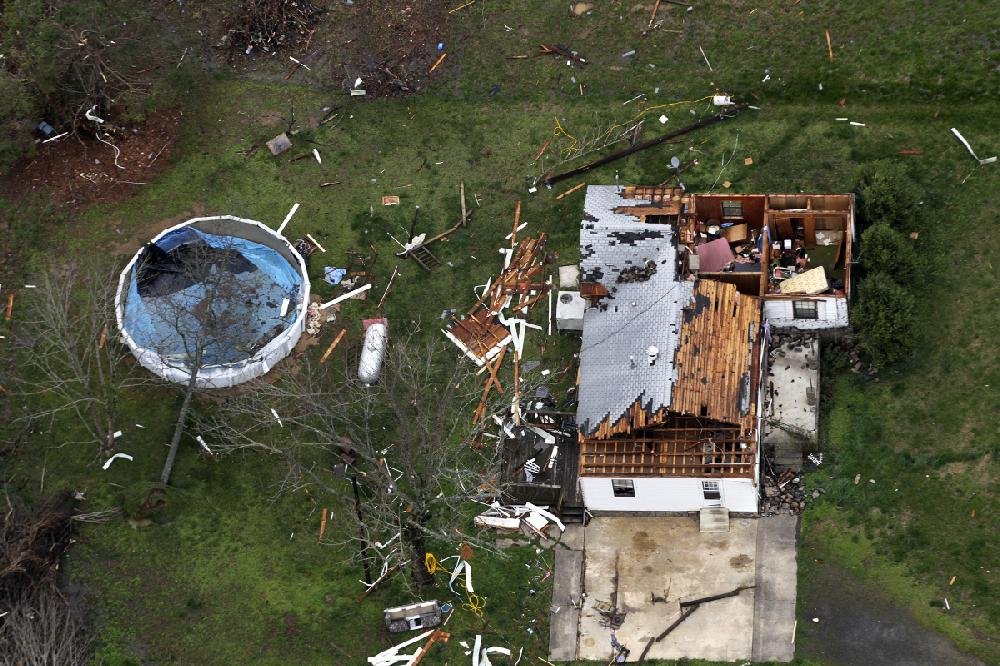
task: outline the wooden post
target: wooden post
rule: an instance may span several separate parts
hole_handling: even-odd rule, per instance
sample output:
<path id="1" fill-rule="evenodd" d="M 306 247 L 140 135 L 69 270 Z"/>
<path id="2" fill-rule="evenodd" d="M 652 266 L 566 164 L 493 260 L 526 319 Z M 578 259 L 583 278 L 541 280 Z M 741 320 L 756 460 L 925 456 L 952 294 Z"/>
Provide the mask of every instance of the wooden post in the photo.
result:
<path id="1" fill-rule="evenodd" d="M 346 328 L 343 328 L 325 351 L 320 360 L 320 364 L 324 364 L 330 355 L 346 333 Z"/>

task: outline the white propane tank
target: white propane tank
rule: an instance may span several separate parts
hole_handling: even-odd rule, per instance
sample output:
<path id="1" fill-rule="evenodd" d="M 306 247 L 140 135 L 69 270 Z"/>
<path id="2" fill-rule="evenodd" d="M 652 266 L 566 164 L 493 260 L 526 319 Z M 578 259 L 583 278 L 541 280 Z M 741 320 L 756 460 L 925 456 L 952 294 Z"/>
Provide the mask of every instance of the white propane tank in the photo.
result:
<path id="1" fill-rule="evenodd" d="M 366 331 L 358 369 L 358 377 L 360 381 L 369 386 L 377 381 L 379 377 L 384 356 L 387 339 L 387 328 L 385 322 L 378 322 L 370 324 Z"/>

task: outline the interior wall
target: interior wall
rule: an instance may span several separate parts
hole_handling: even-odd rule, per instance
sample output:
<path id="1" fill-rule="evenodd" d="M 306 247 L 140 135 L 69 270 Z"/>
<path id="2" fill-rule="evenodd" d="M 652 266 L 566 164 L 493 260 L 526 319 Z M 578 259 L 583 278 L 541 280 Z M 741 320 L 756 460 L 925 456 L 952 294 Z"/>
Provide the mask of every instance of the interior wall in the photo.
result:
<path id="1" fill-rule="evenodd" d="M 764 212 L 766 208 L 766 197 L 762 195 L 694 195 L 694 207 L 697 220 L 703 222 L 709 219 L 722 219 L 722 201 L 738 201 L 742 204 L 744 221 L 753 229 L 760 229 L 764 223 Z"/>

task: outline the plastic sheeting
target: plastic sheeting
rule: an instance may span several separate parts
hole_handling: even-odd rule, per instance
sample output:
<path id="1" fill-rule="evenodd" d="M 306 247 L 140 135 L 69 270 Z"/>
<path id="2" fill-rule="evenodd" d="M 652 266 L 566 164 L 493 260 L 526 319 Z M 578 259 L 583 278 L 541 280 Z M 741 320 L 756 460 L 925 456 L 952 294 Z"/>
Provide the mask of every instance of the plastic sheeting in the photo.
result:
<path id="1" fill-rule="evenodd" d="M 205 256 L 216 260 L 204 281 L 177 281 L 178 290 L 160 289 L 141 297 L 137 273 L 142 272 L 142 257 L 149 247 L 141 249 L 121 274 L 116 304 L 119 327 L 126 343 L 143 366 L 170 381 L 186 384 L 190 377 L 191 358 L 200 339 L 203 344 L 203 362 L 196 383 L 199 388 L 221 388 L 235 385 L 265 374 L 294 348 L 305 325 L 310 285 L 303 260 L 287 240 L 259 222 L 228 216 L 198 218 L 164 231 L 151 241 L 162 257 L 186 244 L 201 244 L 222 252 Z M 223 332 L 206 334 L 205 321 L 210 321 Z M 280 311 L 285 297 L 292 303 L 283 318 Z M 232 229 L 234 233 L 216 234 L 204 228 Z M 235 266 L 234 271 L 221 277 L 219 272 Z M 226 288 L 209 287 L 206 283 Z"/>

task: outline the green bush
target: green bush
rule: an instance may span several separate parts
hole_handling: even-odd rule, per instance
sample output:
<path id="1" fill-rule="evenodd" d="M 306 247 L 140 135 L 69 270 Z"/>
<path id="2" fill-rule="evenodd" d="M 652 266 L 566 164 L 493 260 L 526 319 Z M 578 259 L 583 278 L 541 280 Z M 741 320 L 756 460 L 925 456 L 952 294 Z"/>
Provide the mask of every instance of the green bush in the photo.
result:
<path id="1" fill-rule="evenodd" d="M 921 187 L 913 180 L 908 171 L 901 163 L 885 160 L 880 160 L 866 166 L 863 170 L 856 189 L 860 204 L 859 208 L 863 218 L 869 224 L 886 223 L 894 227 L 910 226 L 921 214 L 920 202 L 923 194 Z"/>
<path id="2" fill-rule="evenodd" d="M 859 292 L 859 303 L 853 311 L 852 318 L 859 336 L 861 349 L 875 365 L 882 366 L 900 361 L 907 357 L 915 347 L 915 297 L 882 272 L 867 277 L 861 285 Z"/>
<path id="3" fill-rule="evenodd" d="M 910 286 L 917 282 L 920 276 L 920 269 L 918 257 L 911 240 L 882 221 L 870 227 L 862 234 L 859 259 L 862 266 L 868 274 L 881 273 L 892 276 L 895 281 L 901 285 Z"/>

